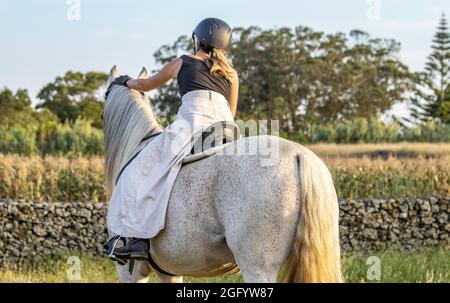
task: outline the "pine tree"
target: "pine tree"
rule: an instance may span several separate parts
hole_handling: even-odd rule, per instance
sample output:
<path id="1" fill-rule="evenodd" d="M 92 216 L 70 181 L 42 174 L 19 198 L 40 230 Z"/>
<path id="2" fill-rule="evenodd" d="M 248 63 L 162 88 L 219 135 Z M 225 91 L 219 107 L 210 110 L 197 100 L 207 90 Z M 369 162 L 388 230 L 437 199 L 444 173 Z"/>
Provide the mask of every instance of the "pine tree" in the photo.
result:
<path id="1" fill-rule="evenodd" d="M 417 74 L 416 81 L 417 85 L 411 100 L 412 105 L 411 110 L 412 117 L 420 121 L 435 120 L 444 123 L 450 123 L 450 34 L 448 25 L 445 14 L 442 14 L 436 33 L 432 42 L 432 53 L 428 56 L 424 72 Z"/>

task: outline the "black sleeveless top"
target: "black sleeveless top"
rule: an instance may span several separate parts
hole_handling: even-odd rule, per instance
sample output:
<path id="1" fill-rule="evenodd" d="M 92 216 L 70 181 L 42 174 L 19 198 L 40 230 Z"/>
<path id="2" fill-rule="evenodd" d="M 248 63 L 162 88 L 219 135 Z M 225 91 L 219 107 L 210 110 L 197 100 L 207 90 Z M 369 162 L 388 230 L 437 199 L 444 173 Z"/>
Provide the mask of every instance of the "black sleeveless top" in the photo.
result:
<path id="1" fill-rule="evenodd" d="M 193 58 L 186 55 L 180 57 L 183 62 L 177 78 L 179 88 L 181 96 L 191 91 L 200 90 L 210 90 L 222 94 L 228 101 L 231 88 L 231 84 L 225 77 L 218 75 L 211 75 L 209 64 L 201 60 Z"/>

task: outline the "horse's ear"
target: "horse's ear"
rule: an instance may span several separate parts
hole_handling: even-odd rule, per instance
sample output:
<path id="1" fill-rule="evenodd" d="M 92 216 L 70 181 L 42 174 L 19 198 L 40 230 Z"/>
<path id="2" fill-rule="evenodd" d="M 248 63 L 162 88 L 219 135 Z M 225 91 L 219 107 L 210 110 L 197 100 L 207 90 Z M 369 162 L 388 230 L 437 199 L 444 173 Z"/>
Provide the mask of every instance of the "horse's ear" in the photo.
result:
<path id="1" fill-rule="evenodd" d="M 118 70 L 117 69 L 115 64 L 111 69 L 109 75 L 108 81 L 108 85 L 119 76 Z"/>
<path id="2" fill-rule="evenodd" d="M 148 73 L 146 68 L 144 67 L 142 67 L 142 69 L 140 73 L 139 74 L 138 79 L 147 79 L 148 77 Z"/>

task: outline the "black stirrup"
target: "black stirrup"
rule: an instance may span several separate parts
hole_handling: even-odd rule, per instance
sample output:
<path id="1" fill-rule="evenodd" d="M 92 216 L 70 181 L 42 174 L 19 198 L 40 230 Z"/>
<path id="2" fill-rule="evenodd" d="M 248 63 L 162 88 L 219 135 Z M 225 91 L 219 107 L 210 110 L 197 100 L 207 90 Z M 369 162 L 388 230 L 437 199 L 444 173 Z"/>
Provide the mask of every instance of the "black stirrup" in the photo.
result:
<path id="1" fill-rule="evenodd" d="M 120 265 L 124 265 L 128 262 L 125 259 L 117 257 L 114 253 L 114 251 L 119 241 L 123 243 L 122 244 L 124 247 L 126 244 L 126 238 L 119 235 L 116 235 L 110 239 L 104 244 L 103 248 L 103 252 L 108 255 L 108 256 L 111 260 L 115 261 Z"/>

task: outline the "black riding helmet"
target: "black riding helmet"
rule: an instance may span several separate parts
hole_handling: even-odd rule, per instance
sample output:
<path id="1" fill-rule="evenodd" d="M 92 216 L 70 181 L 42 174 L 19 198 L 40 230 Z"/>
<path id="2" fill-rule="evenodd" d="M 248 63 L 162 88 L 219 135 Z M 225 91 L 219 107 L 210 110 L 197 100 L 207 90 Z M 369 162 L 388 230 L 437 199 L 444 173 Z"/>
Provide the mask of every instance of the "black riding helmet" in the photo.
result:
<path id="1" fill-rule="evenodd" d="M 200 44 L 207 47 L 211 47 L 221 49 L 226 49 L 231 41 L 232 34 L 232 30 L 230 26 L 224 21 L 216 18 L 206 18 L 199 23 L 194 30 L 192 36 L 194 39 L 194 35 L 199 40 Z"/>

